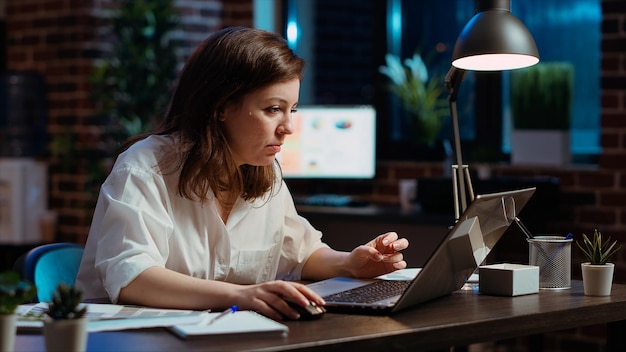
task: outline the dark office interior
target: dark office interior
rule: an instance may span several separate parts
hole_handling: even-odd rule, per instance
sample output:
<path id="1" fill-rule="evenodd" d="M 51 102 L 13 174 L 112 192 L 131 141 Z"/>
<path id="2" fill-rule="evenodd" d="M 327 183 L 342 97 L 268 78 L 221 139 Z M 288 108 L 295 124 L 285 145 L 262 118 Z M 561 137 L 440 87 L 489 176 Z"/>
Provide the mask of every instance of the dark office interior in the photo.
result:
<path id="1" fill-rule="evenodd" d="M 177 70 L 198 42 L 214 30 L 231 25 L 254 26 L 259 11 L 268 12 L 274 30 L 288 37 L 291 20 L 310 30 L 293 47 L 309 61 L 301 94 L 302 105 L 373 105 L 376 110 L 376 170 L 372 178 L 294 178 L 286 181 L 294 195 L 305 198 L 319 193 L 350 196 L 354 203 L 334 208 L 300 204 L 301 213 L 324 232 L 328 243 L 346 251 L 370 238 L 373 232 L 396 230 L 412 240 L 411 244 L 425 243 L 410 253 L 417 258 L 408 264 L 420 265 L 453 220 L 451 169 L 453 134 L 449 116 L 443 123 L 433 143 L 417 143 L 400 103 L 386 88 L 390 81 L 378 71 L 390 51 L 404 59 L 420 52 L 431 78 L 444 81 L 456 37 L 473 12 L 474 0 L 417 1 L 409 0 L 317 0 L 299 13 L 296 9 L 304 0 L 274 0 L 270 9 L 249 0 L 173 1 L 179 15 L 176 29 L 168 37 L 176 46 Z M 510 73 L 495 72 L 470 73 L 463 82 L 458 101 L 463 152 L 477 193 L 536 186 L 538 192 L 520 215 L 531 232 L 580 236 L 598 229 L 621 242 L 626 242 L 626 35 L 626 2 L 619 0 L 512 0 L 512 12 L 527 24 L 536 41 L 542 61 L 569 62 L 574 66 L 574 92 L 568 162 L 559 164 L 513 163 Z M 121 136 L 99 113 L 103 102 L 93 97 L 91 73 L 116 47 L 110 43 L 110 13 L 117 4 L 116 0 L 86 1 L 0 0 L 3 10 L 0 25 L 0 61 L 1 79 L 0 158 L 29 158 L 46 165 L 45 191 L 48 204 L 42 210 L 56 214 L 53 232 L 47 239 L 24 240 L 3 238 L 0 247 L 2 269 L 8 269 L 19 256 L 31 248 L 46 241 L 85 244 L 100 182 L 111 162 L 111 152 Z M 603 351 L 602 327 L 595 326 L 560 332 L 544 336 L 545 350 Z M 511 226 L 493 252 L 489 261 L 527 263 L 529 250 L 523 232 Z M 409 211 L 401 209 L 398 182 L 417 179 L 417 194 Z M 28 101 L 36 119 L 12 120 L 10 98 Z M 622 251 L 615 259 L 615 283 L 626 283 L 626 257 Z M 581 253 L 572 248 L 572 278 L 580 279 Z M 393 15 L 400 16 L 400 37 L 392 31 Z M 10 87 L 22 90 L 18 97 L 9 98 Z M 16 146 L 23 133 L 33 142 Z M 151 106 L 157 116 L 166 106 Z M 529 342 L 522 339 L 506 346 L 524 345 Z M 0 183 L 0 197 L 10 192 Z M 302 18 L 301 12 L 315 14 L 309 18 Z M 20 78 L 17 88 L 11 77 Z M 3 212 L 7 203 L 0 199 Z M 477 172 L 486 168 L 487 176 Z"/>

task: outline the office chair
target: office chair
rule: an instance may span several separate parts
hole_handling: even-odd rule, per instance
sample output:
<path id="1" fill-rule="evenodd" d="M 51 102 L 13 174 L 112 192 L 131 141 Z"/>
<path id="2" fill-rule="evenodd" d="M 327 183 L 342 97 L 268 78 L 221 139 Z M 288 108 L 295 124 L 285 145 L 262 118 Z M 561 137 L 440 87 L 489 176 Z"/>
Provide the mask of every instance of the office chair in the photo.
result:
<path id="1" fill-rule="evenodd" d="M 51 302 L 53 294 L 59 284 L 64 283 L 70 285 L 74 285 L 84 249 L 84 247 L 78 244 L 61 242 L 63 243 L 52 243 L 39 246 L 32 249 L 25 254 L 23 261 L 23 269 L 21 273 L 23 278 L 35 284 L 37 288 L 37 301 L 42 302 Z"/>

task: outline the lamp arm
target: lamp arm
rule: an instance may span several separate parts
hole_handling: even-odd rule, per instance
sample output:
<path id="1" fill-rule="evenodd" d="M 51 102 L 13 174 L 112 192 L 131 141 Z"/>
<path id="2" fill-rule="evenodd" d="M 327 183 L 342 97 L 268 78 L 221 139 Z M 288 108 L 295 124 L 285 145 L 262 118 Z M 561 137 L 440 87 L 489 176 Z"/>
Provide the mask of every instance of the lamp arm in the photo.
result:
<path id="1" fill-rule="evenodd" d="M 466 74 L 466 70 L 460 69 L 452 66 L 448 72 L 445 78 L 445 85 L 449 95 L 447 99 L 451 102 L 456 102 L 460 85 L 464 78 Z"/>
<path id="2" fill-rule="evenodd" d="M 460 168 L 463 164 L 460 142 L 460 133 L 458 121 L 458 116 L 456 106 L 456 102 L 460 86 L 466 74 L 466 71 L 452 66 L 445 78 L 445 84 L 449 95 L 448 96 L 453 127 L 455 150 L 455 159 L 456 163 Z"/>
<path id="3" fill-rule="evenodd" d="M 474 199 L 473 189 L 468 166 L 463 164 L 460 139 L 460 134 L 456 102 L 460 85 L 466 75 L 466 71 L 452 66 L 445 78 L 445 84 L 449 95 L 448 97 L 453 127 L 455 150 L 455 155 L 456 165 L 452 165 L 453 186 L 453 190 L 455 213 L 455 220 L 458 220 L 461 214 L 467 208 L 466 189 L 466 185 L 470 194 L 470 201 Z"/>

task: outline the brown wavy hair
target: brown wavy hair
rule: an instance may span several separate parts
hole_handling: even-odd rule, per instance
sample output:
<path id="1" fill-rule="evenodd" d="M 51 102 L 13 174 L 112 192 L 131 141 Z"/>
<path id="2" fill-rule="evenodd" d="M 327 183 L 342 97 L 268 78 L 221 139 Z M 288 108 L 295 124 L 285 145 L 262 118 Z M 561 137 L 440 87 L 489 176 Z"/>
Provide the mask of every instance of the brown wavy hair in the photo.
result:
<path id="1" fill-rule="evenodd" d="M 276 162 L 268 166 L 236 165 L 224 134 L 224 127 L 218 118 L 227 105 L 240 103 L 245 95 L 273 84 L 302 78 L 304 60 L 296 55 L 288 46 L 284 38 L 271 32 L 245 27 L 229 27 L 213 33 L 198 46 L 186 62 L 179 78 L 163 122 L 156 130 L 130 139 L 123 145 L 120 152 L 150 135 L 171 135 L 177 138 L 177 150 L 171 151 L 161 170 L 181 171 L 177 190 L 182 197 L 206 201 L 211 189 L 221 204 L 233 203 L 232 195 L 240 195 L 247 200 L 258 198 L 273 189 L 277 175 Z"/>

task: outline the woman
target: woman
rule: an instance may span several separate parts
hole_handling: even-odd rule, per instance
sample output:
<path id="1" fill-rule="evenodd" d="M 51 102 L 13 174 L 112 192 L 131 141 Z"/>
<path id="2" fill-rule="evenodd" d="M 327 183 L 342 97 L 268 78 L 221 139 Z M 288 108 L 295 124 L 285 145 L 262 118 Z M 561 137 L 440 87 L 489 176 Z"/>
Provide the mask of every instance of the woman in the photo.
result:
<path id="1" fill-rule="evenodd" d="M 310 301 L 323 306 L 324 300 L 304 285 L 293 281 L 302 279 L 315 280 L 336 276 L 375 277 L 407 266 L 400 252 L 409 242 L 391 231 L 348 253 L 333 250 L 321 241 L 321 234 L 296 212 L 291 194 L 282 179 L 275 157 L 288 134 L 293 133 L 291 117 L 296 108 L 304 62 L 289 49 L 283 38 L 269 32 L 236 26 L 222 30 L 208 37 L 193 53 L 184 67 L 162 126 L 154 132 L 131 139 L 123 147 L 109 176 L 102 186 L 77 280 L 77 286 L 85 291 L 85 299 L 108 298 L 113 302 L 167 308 L 196 309 L 222 309 L 232 305 L 259 312 L 274 319 L 297 318 L 299 314 L 284 301 L 291 300 L 303 306 Z"/>

